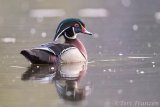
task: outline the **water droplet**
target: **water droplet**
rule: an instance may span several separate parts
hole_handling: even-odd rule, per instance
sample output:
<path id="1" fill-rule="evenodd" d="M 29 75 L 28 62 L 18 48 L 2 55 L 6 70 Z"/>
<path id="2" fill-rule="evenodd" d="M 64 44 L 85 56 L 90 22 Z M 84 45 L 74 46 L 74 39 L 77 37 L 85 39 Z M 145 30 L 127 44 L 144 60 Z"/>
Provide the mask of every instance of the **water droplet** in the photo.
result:
<path id="1" fill-rule="evenodd" d="M 155 64 L 154 60 L 152 63 L 153 64 Z"/>
<path id="2" fill-rule="evenodd" d="M 112 69 L 108 69 L 109 72 L 112 72 Z"/>
<path id="3" fill-rule="evenodd" d="M 51 67 L 51 70 L 54 70 L 54 67 Z"/>
<path id="4" fill-rule="evenodd" d="M 106 72 L 105 68 L 103 71 L 104 72 Z"/>
<path id="5" fill-rule="evenodd" d="M 155 68 L 155 65 L 153 65 L 153 68 Z"/>
<path id="6" fill-rule="evenodd" d="M 130 83 L 133 83 L 133 80 L 129 80 Z"/>
<path id="7" fill-rule="evenodd" d="M 133 30 L 136 31 L 137 31 L 139 27 L 138 26 L 137 24 L 134 24 L 132 27 Z"/>
<path id="8" fill-rule="evenodd" d="M 48 35 L 47 34 L 46 32 L 42 32 L 41 36 L 44 38 Z"/>
<path id="9" fill-rule="evenodd" d="M 140 74 L 144 74 L 145 72 L 144 71 L 140 71 Z"/>
<path id="10" fill-rule="evenodd" d="M 120 53 L 117 55 L 122 56 L 123 56 L 123 53 Z"/>

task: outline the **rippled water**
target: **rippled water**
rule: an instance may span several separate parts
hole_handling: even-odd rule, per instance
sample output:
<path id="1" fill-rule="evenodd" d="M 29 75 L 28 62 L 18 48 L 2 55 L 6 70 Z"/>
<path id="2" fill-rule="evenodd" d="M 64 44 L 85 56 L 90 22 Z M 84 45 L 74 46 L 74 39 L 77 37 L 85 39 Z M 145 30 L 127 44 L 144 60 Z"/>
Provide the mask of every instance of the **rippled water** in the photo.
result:
<path id="1" fill-rule="evenodd" d="M 59 0 L 51 1 L 40 0 L 26 1 L 16 0 L 14 1 L 0 0 L 0 50 L 0 98 L 0 107 L 26 107 L 31 106 L 38 107 L 42 107 L 46 106 L 51 107 L 64 107 L 62 106 L 70 107 L 74 106 L 83 107 L 159 107 L 160 103 L 160 92 L 159 94 L 160 86 L 160 59 L 160 43 L 159 45 L 160 38 L 159 33 L 160 35 L 160 10 L 159 6 L 160 2 L 159 0 L 122 0 L 116 1 L 110 0 L 106 0 L 90 2 L 89 0 L 78 2 L 74 6 L 70 6 L 73 1 L 71 0 L 60 2 Z M 19 54 L 20 50 L 33 47 L 43 43 L 52 41 L 56 28 L 59 22 L 66 17 L 78 17 L 84 20 L 88 29 L 94 33 L 94 37 L 84 36 L 82 35 L 78 36 L 86 46 L 88 53 L 89 61 L 87 64 L 67 65 L 38 65 L 32 66 L 24 57 Z M 98 12 L 97 17 L 94 12 Z"/>

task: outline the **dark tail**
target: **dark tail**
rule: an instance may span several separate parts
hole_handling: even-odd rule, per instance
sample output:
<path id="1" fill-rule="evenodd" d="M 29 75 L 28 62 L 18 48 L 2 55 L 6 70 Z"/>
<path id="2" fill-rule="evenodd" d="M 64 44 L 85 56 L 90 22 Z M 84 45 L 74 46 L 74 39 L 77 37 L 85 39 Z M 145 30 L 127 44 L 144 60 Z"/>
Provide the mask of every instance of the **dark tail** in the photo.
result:
<path id="1" fill-rule="evenodd" d="M 41 57 L 37 55 L 36 52 L 35 52 L 31 50 L 23 50 L 22 49 L 21 54 L 33 64 L 42 64 L 47 63 L 43 61 L 39 58 Z"/>
<path id="2" fill-rule="evenodd" d="M 37 63 L 39 58 L 37 57 L 36 56 L 31 50 L 23 50 L 22 49 L 21 54 L 32 63 L 35 64 Z"/>
<path id="3" fill-rule="evenodd" d="M 21 54 L 33 64 L 48 64 L 56 62 L 54 61 L 56 60 L 52 60 L 50 59 L 54 59 L 55 56 L 53 56 L 49 53 L 45 51 L 41 50 L 36 50 L 32 49 L 34 50 L 23 50 L 22 49 Z M 54 58 L 51 58 L 52 57 Z"/>

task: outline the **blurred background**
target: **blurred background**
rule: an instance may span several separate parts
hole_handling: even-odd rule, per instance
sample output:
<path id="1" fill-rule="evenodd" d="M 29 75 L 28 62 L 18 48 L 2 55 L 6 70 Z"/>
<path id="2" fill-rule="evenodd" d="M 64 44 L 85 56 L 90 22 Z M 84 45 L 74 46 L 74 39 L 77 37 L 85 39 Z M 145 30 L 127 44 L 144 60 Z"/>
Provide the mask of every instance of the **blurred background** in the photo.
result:
<path id="1" fill-rule="evenodd" d="M 129 102 L 131 100 L 132 104 L 136 101 L 142 100 L 148 102 L 154 102 L 155 106 L 159 107 L 159 78 L 160 74 L 159 73 L 160 39 L 160 0 L 81 0 L 77 1 L 73 0 L 0 0 L 0 69 L 0 107 L 20 107 L 37 106 L 42 107 L 46 106 L 51 107 L 59 107 L 65 104 L 68 106 L 75 105 L 79 106 L 94 107 L 112 107 L 119 106 L 120 101 Z M 59 99 L 56 93 L 55 88 L 52 84 L 47 84 L 25 83 L 20 80 L 22 72 L 25 72 L 26 68 L 29 64 L 19 53 L 23 49 L 34 47 L 40 44 L 52 41 L 59 22 L 66 18 L 70 18 L 70 17 L 82 19 L 86 25 L 88 30 L 94 33 L 93 37 L 82 35 L 78 36 L 85 45 L 88 52 L 89 61 L 98 60 L 104 60 L 113 59 L 117 61 L 113 62 L 104 62 L 89 65 L 86 78 L 83 82 L 90 85 L 93 82 L 94 91 L 88 99 L 81 104 L 70 104 L 64 102 Z M 130 87 L 123 81 L 129 81 L 129 83 L 134 83 L 132 82 L 138 78 L 139 81 Z M 135 74 L 147 74 L 147 77 L 140 77 Z M 123 95 L 117 97 L 117 94 L 122 94 L 125 90 L 128 92 Z M 113 71 L 119 71 L 118 73 L 109 75 Z M 109 94 L 100 94 L 98 91 Z M 95 99 L 103 99 L 98 101 Z M 110 76 L 115 79 L 110 79 Z M 136 88 L 140 86 L 142 88 Z M 147 95 L 147 101 L 145 98 Z M 121 105 L 126 107 L 124 104 Z M 143 90 L 147 89 L 147 91 Z"/>
<path id="2" fill-rule="evenodd" d="M 94 54 L 93 56 L 99 52 L 99 54 L 112 55 L 116 55 L 120 53 L 127 54 L 155 54 L 159 52 L 159 40 L 160 14 L 160 10 L 159 6 L 160 4 L 158 0 L 138 0 L 125 0 L 113 1 L 109 0 L 93 1 L 77 1 L 75 2 L 71 0 L 64 1 L 60 1 L 56 0 L 52 1 L 37 0 L 29 1 L 18 0 L 12 1 L 4 1 L 2 0 L 0 5 L 0 13 L 1 11 L 0 20 L 0 26 L 1 48 L 4 49 L 4 42 L 17 43 L 13 45 L 16 46 L 19 42 L 20 46 L 24 45 L 27 47 L 33 46 L 42 42 L 51 41 L 55 33 L 55 31 L 60 21 L 64 19 L 64 18 L 73 17 L 82 19 L 86 24 L 88 29 L 94 33 L 95 33 L 94 38 L 90 37 L 86 37 L 80 36 L 80 37 L 88 49 L 90 54 Z M 7 38 L 11 38 L 11 41 L 7 41 L 6 37 Z M 94 42 L 94 45 L 90 44 Z"/>

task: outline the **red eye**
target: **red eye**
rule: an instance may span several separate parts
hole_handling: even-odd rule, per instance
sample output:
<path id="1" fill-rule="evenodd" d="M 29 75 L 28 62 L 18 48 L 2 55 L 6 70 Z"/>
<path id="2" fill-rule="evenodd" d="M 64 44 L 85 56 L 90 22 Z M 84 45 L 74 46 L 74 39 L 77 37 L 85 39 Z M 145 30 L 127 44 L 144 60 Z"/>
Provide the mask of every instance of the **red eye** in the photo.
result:
<path id="1" fill-rule="evenodd" d="M 73 26 L 78 27 L 79 27 L 79 24 L 76 24 Z"/>

